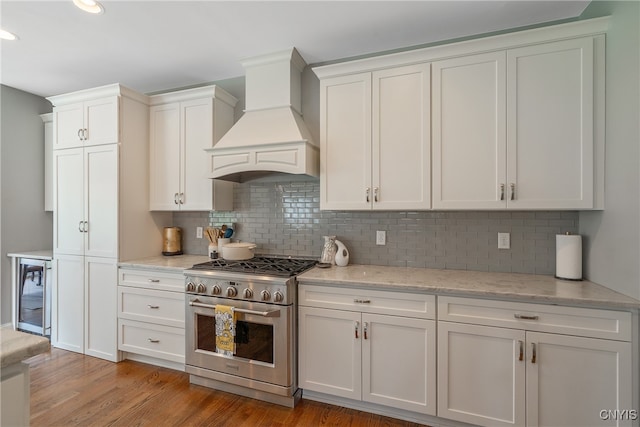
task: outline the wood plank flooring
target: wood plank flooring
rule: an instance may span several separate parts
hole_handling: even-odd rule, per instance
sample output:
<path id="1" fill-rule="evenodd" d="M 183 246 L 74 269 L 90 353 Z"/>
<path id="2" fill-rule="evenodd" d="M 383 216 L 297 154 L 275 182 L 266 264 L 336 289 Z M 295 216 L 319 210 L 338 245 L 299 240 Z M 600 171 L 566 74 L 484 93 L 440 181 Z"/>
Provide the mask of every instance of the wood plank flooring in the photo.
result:
<path id="1" fill-rule="evenodd" d="M 405 427 L 420 425 L 413 423 L 303 399 L 294 409 L 271 404 L 190 384 L 186 373 L 126 360 L 117 364 L 88 356 L 53 348 L 50 352 L 28 359 L 31 376 L 31 423 L 32 427 L 45 426 L 240 426 L 254 427 L 302 426 Z"/>

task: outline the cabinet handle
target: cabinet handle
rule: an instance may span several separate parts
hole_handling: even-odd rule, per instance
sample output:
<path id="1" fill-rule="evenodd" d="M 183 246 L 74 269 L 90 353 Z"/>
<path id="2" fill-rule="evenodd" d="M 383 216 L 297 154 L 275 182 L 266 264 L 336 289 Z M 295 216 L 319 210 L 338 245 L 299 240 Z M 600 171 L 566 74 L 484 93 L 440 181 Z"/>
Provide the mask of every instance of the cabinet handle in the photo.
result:
<path id="1" fill-rule="evenodd" d="M 177 206 L 178 202 L 178 193 L 174 193 L 174 204 L 176 204 Z"/>
<path id="2" fill-rule="evenodd" d="M 83 222 L 85 221 L 79 221 L 78 229 L 80 233 L 84 232 L 83 227 Z"/>
<path id="3" fill-rule="evenodd" d="M 151 343 L 158 343 L 161 341 L 158 339 L 147 338 L 149 339 L 147 340 Z"/>
<path id="4" fill-rule="evenodd" d="M 532 354 L 531 363 L 534 364 L 536 363 L 537 357 L 536 344 L 534 343 L 532 343 Z"/>
<path id="5" fill-rule="evenodd" d="M 88 231 L 88 221 L 83 221 L 83 230 L 86 234 Z"/>
<path id="6" fill-rule="evenodd" d="M 524 342 L 521 340 L 518 341 L 519 345 L 519 355 L 518 359 L 519 361 L 523 361 L 524 357 Z"/>
<path id="7" fill-rule="evenodd" d="M 530 316 L 528 315 L 523 315 L 516 313 L 515 315 L 514 313 L 514 318 L 524 320 L 538 320 L 539 318 L 539 316 L 535 315 Z"/>
<path id="8" fill-rule="evenodd" d="M 157 305 L 150 305 L 149 303 L 148 308 L 151 309 L 159 309 L 159 306 Z"/>
<path id="9" fill-rule="evenodd" d="M 378 202 L 378 197 L 379 189 L 380 188 L 376 187 L 374 189 L 374 202 Z"/>
<path id="10" fill-rule="evenodd" d="M 78 129 L 77 135 L 80 141 L 81 140 L 82 142 L 83 138 L 83 134 L 82 136 L 83 130 L 84 129 Z"/>
<path id="11" fill-rule="evenodd" d="M 184 193 L 180 193 L 180 199 L 179 197 L 180 204 L 184 204 L 185 203 L 184 200 Z"/>
<path id="12" fill-rule="evenodd" d="M 84 140 L 86 140 L 84 141 L 88 140 L 88 130 L 86 127 L 83 131 Z"/>
<path id="13" fill-rule="evenodd" d="M 505 184 L 500 184 L 500 201 L 504 201 L 505 193 Z"/>
<path id="14" fill-rule="evenodd" d="M 161 281 L 158 279 L 148 279 L 148 282 L 153 283 L 158 283 Z"/>
<path id="15" fill-rule="evenodd" d="M 515 200 L 515 183 L 511 183 L 510 186 L 511 192 L 510 196 L 510 200 Z"/>
<path id="16" fill-rule="evenodd" d="M 358 299 L 354 299 L 354 303 L 359 303 L 368 304 L 372 302 L 370 300 Z"/>
<path id="17" fill-rule="evenodd" d="M 355 323 L 355 339 L 358 339 L 359 337 L 359 323 L 357 320 Z"/>
<path id="18" fill-rule="evenodd" d="M 368 333 L 368 322 L 364 322 L 364 327 L 363 331 L 364 339 L 367 340 L 368 338 L 367 331 Z"/>
<path id="19" fill-rule="evenodd" d="M 370 201 L 370 189 L 368 186 L 366 189 L 366 202 L 369 203 Z"/>

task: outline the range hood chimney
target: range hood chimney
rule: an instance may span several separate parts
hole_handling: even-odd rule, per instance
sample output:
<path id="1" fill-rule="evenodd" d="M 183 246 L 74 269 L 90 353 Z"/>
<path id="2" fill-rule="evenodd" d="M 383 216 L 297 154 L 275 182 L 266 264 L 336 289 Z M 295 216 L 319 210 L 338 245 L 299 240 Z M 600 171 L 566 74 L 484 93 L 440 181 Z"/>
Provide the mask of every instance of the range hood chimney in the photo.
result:
<path id="1" fill-rule="evenodd" d="M 273 174 L 282 173 L 319 177 L 319 148 L 312 138 L 301 116 L 301 74 L 306 64 L 295 48 L 286 50 L 245 60 L 241 63 L 246 71 L 246 102 L 244 114 L 220 140 L 211 148 L 206 149 L 210 158 L 210 178 L 236 182 L 243 182 Z"/>

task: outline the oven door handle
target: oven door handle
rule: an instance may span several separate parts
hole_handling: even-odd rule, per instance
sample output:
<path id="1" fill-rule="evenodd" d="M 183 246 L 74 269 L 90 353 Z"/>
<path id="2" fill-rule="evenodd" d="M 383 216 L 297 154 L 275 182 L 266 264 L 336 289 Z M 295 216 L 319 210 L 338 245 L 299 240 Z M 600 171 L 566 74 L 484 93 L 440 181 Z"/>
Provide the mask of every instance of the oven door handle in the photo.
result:
<path id="1" fill-rule="evenodd" d="M 234 311 L 237 312 L 247 314 L 256 315 L 264 317 L 280 317 L 280 309 L 269 311 L 263 311 L 265 312 L 258 311 L 239 308 L 234 307 Z M 197 300 L 189 301 L 189 305 L 191 306 L 207 308 L 215 309 L 215 305 L 201 303 Z"/>

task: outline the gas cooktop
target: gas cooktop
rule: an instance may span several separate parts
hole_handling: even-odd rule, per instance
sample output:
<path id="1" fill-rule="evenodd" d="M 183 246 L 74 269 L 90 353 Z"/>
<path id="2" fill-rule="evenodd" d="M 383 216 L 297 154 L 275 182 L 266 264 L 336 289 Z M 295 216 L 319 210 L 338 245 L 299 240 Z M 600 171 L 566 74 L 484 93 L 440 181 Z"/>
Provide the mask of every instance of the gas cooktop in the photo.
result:
<path id="1" fill-rule="evenodd" d="M 235 261 L 221 259 L 217 259 L 194 265 L 190 270 L 205 270 L 268 275 L 282 277 L 290 277 L 298 275 L 318 264 L 316 260 L 257 256 L 249 260 Z"/>

